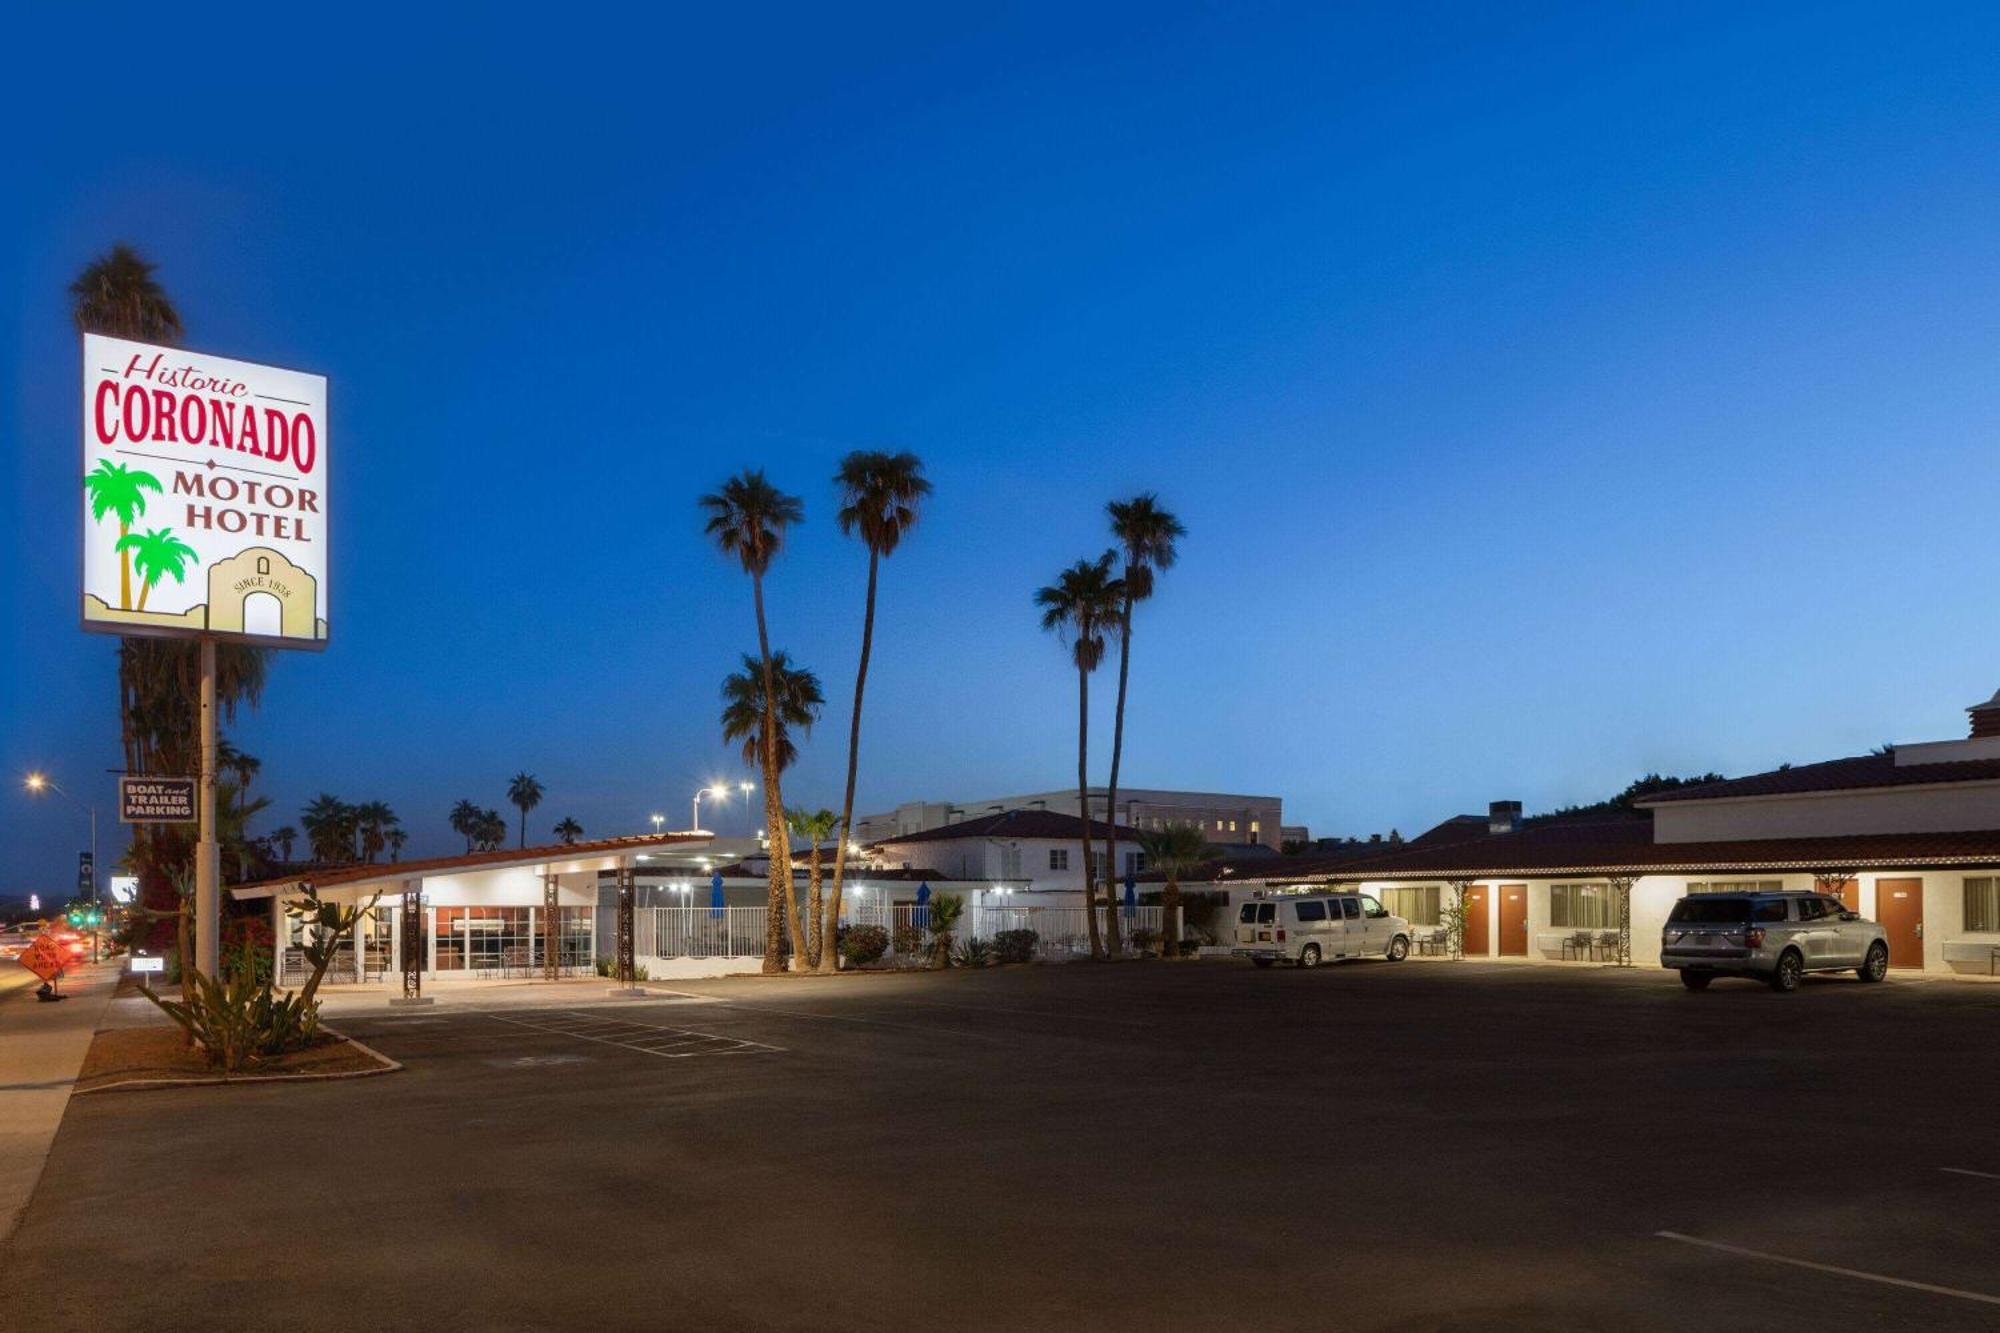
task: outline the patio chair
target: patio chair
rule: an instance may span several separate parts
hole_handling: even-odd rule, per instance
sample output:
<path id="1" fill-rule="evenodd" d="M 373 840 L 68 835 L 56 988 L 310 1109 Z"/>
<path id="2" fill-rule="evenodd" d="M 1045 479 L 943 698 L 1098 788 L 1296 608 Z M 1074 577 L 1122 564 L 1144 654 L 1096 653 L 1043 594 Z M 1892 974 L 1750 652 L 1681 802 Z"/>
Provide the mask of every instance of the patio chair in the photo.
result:
<path id="1" fill-rule="evenodd" d="M 1593 956 L 1594 938 L 1588 930 L 1580 930 L 1572 933 L 1562 942 L 1562 955 L 1564 959 L 1574 958 L 1578 960 L 1584 960 Z"/>
<path id="2" fill-rule="evenodd" d="M 1603 931 L 1598 934 L 1596 941 L 1597 949 L 1601 957 L 1608 959 L 1616 959 L 1619 952 L 1619 936 L 1617 931 Z"/>

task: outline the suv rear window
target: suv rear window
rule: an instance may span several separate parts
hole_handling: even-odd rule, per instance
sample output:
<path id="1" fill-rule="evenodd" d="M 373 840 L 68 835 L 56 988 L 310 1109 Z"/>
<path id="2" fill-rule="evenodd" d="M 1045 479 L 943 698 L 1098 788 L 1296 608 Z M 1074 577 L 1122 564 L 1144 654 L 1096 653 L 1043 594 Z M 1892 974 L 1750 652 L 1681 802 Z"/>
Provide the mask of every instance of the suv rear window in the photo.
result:
<path id="1" fill-rule="evenodd" d="M 1746 897 L 1705 894 L 1685 898 L 1676 904 L 1669 917 L 1670 922 L 1698 924 L 1729 924 L 1746 922 L 1751 919 L 1752 900 Z"/>

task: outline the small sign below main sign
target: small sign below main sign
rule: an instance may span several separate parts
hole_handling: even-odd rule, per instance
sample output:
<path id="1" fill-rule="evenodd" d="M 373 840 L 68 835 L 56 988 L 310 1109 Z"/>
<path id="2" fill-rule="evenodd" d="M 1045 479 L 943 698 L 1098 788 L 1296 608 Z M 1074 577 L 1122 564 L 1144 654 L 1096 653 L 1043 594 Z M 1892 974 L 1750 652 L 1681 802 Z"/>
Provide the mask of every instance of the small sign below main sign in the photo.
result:
<path id="1" fill-rule="evenodd" d="M 196 779 L 189 777 L 153 777 L 126 775 L 119 779 L 120 821 L 124 823 L 191 823 L 196 821 Z"/>
<path id="2" fill-rule="evenodd" d="M 137 974 L 162 974 L 165 970 L 165 958 L 158 956 L 135 956 L 130 959 L 128 971 Z"/>

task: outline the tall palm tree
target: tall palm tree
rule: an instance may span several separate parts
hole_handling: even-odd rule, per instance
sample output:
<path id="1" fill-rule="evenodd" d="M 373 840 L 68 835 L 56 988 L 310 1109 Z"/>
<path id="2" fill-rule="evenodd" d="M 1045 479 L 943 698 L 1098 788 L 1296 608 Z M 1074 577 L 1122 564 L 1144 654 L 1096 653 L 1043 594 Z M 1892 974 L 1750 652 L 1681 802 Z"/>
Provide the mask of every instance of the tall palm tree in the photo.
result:
<path id="1" fill-rule="evenodd" d="M 567 816 L 554 826 L 553 833 L 564 845 L 573 845 L 584 833 L 583 827 L 572 817 Z"/>
<path id="2" fill-rule="evenodd" d="M 1162 958 L 1179 958 L 1180 933 L 1180 877 L 1195 867 L 1217 856 L 1220 850 L 1209 844 L 1202 828 L 1194 823 L 1173 822 L 1160 829 L 1141 832 L 1139 840 L 1150 869 L 1162 872 L 1166 881 L 1162 896 Z"/>
<path id="3" fill-rule="evenodd" d="M 486 809 L 478 812 L 472 826 L 472 841 L 475 849 L 481 851 L 497 851 L 504 843 L 506 828 L 505 820 L 494 809 Z"/>
<path id="4" fill-rule="evenodd" d="M 450 827 L 464 838 L 466 853 L 472 852 L 482 810 L 468 799 L 461 799 L 452 808 L 449 817 Z"/>
<path id="5" fill-rule="evenodd" d="M 372 863 L 387 844 L 389 833 L 400 825 L 400 821 L 388 804 L 379 800 L 372 800 L 355 807 L 355 816 L 364 862 Z"/>
<path id="6" fill-rule="evenodd" d="M 400 853 L 407 841 L 408 833 L 400 827 L 389 829 L 386 835 L 386 840 L 392 862 L 400 862 Z"/>
<path id="7" fill-rule="evenodd" d="M 1056 582 L 1037 591 L 1034 602 L 1042 609 L 1041 628 L 1057 633 L 1069 649 L 1072 662 L 1077 667 L 1079 691 L 1078 774 L 1084 885 L 1092 957 L 1119 953 L 1116 911 L 1107 914 L 1107 933 L 1101 940 L 1097 916 L 1098 904 L 1091 856 L 1092 846 L 1087 777 L 1088 713 L 1088 679 L 1101 663 L 1106 649 L 1105 630 L 1114 624 L 1124 591 L 1112 571 L 1117 553 L 1108 551 L 1096 561 L 1080 560 L 1061 573 Z"/>
<path id="8" fill-rule="evenodd" d="M 200 560 L 194 548 L 173 534 L 169 527 L 140 534 L 134 533 L 120 536 L 115 545 L 122 554 L 129 553 L 131 568 L 140 574 L 142 582 L 137 610 L 144 611 L 152 587 L 165 575 L 171 575 L 177 583 L 184 583 L 187 562 Z"/>
<path id="9" fill-rule="evenodd" d="M 298 836 L 298 831 L 293 826 L 284 825 L 269 834 L 269 841 L 280 849 L 284 862 L 291 863 L 293 848 Z"/>
<path id="10" fill-rule="evenodd" d="M 217 772 L 230 772 L 236 777 L 238 804 L 243 801 L 253 780 L 261 771 L 261 761 L 255 756 L 241 750 L 226 737 L 219 737 L 217 751 Z"/>
<path id="11" fill-rule="evenodd" d="M 777 693 L 763 593 L 763 580 L 790 527 L 803 520 L 803 503 L 772 486 L 761 469 L 746 469 L 698 500 L 706 516 L 705 530 L 723 554 L 737 560 L 752 581 L 766 719 L 762 729 L 763 749 L 759 759 L 763 770 L 765 814 L 771 866 L 767 890 L 767 932 L 763 972 L 783 971 L 779 917 L 782 909 L 788 917 L 795 911 L 795 892 L 790 872 L 788 833 L 784 818 L 776 751 L 778 727 L 772 717 Z"/>
<path id="12" fill-rule="evenodd" d="M 1106 507 L 1111 527 L 1124 561 L 1120 580 L 1123 592 L 1118 620 L 1120 657 L 1111 759 L 1107 789 L 1107 825 L 1104 861 L 1108 876 L 1115 875 L 1114 854 L 1117 823 L 1117 795 L 1121 764 L 1134 605 L 1152 596 L 1157 572 L 1172 567 L 1177 557 L 1177 540 L 1185 535 L 1185 528 L 1173 514 L 1160 506 L 1156 495 L 1148 491 L 1128 501 L 1112 501 Z"/>
<path id="13" fill-rule="evenodd" d="M 843 897 L 845 864 L 849 844 L 858 768 L 858 751 L 864 693 L 871 654 L 880 561 L 895 551 L 904 535 L 917 523 L 922 502 L 932 491 L 931 483 L 923 476 L 921 460 L 911 452 L 853 451 L 841 461 L 834 479 L 841 503 L 836 520 L 844 536 L 859 534 L 869 552 L 863 628 L 850 727 L 846 780 L 834 859 L 833 884 L 823 925 L 815 916 L 814 931 L 829 936 L 836 935 Z M 836 950 L 812 948 L 819 970 L 835 971 L 839 962 Z"/>
<path id="14" fill-rule="evenodd" d="M 160 284 L 152 277 L 156 266 L 144 260 L 128 245 L 119 243 L 103 256 L 88 264 L 70 286 L 73 319 L 79 332 L 92 332 L 141 341 L 160 343 L 176 343 L 183 332 L 180 317 Z"/>
<path id="15" fill-rule="evenodd" d="M 794 733 L 809 733 L 824 706 L 824 696 L 817 675 L 808 669 L 793 667 L 783 650 L 770 656 L 770 690 L 764 686 L 764 668 L 758 659 L 744 654 L 742 670 L 725 678 L 722 689 L 724 705 L 720 718 L 725 742 L 741 742 L 745 762 L 768 760 L 767 784 L 792 765 L 799 753 Z M 809 938 L 799 918 L 796 888 L 791 874 L 789 824 L 783 842 L 772 838 L 769 850 L 775 875 L 782 874 L 783 888 L 768 895 L 767 916 L 783 915 L 782 924 L 790 935 L 795 965 L 805 966 Z M 767 931 L 767 950 L 772 942 Z"/>
<path id="16" fill-rule="evenodd" d="M 515 775 L 509 784 L 508 799 L 522 811 L 520 826 L 520 846 L 524 849 L 528 815 L 540 802 L 544 794 L 544 788 L 533 775 L 523 771 Z"/>
<path id="17" fill-rule="evenodd" d="M 84 480 L 90 503 L 93 522 L 101 522 L 107 513 L 116 515 L 119 535 L 113 547 L 120 553 L 120 609 L 132 610 L 131 591 L 132 555 L 126 544 L 131 525 L 146 509 L 145 491 L 162 493 L 162 484 L 151 473 L 132 470 L 125 465 L 101 459 Z"/>
<path id="18" fill-rule="evenodd" d="M 839 826 L 839 819 L 832 811 L 823 808 L 812 812 L 800 808 L 788 811 L 788 821 L 791 833 L 805 841 L 808 847 L 809 879 L 807 961 L 810 968 L 819 969 L 825 956 L 824 941 L 837 933 L 836 918 L 829 918 L 826 929 L 822 926 L 822 846 Z"/>

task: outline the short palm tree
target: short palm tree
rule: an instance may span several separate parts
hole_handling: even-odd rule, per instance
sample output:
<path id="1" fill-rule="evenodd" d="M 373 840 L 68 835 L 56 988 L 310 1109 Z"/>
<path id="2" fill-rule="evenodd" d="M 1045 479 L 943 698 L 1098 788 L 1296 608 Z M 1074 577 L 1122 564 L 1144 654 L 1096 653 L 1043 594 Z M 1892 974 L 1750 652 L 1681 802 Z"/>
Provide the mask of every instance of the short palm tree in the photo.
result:
<path id="1" fill-rule="evenodd" d="M 482 812 L 480 808 L 468 799 L 462 799 L 453 806 L 449 816 L 449 822 L 452 829 L 464 838 L 466 853 L 472 851 Z"/>
<path id="2" fill-rule="evenodd" d="M 841 502 L 836 521 L 844 535 L 859 534 L 869 552 L 863 626 L 850 729 L 846 779 L 834 860 L 833 885 L 823 925 L 815 915 L 814 931 L 836 935 L 843 897 L 845 864 L 850 837 L 858 767 L 858 752 L 864 693 L 871 654 L 880 561 L 895 551 L 904 535 L 918 522 L 922 502 L 932 491 L 931 483 L 923 476 L 921 460 L 911 452 L 855 451 L 843 458 L 834 479 Z M 839 959 L 835 950 L 812 948 L 819 970 L 836 971 Z"/>
<path id="3" fill-rule="evenodd" d="M 523 771 L 515 775 L 509 784 L 508 799 L 520 809 L 522 814 L 520 825 L 520 846 L 524 848 L 528 815 L 540 802 L 544 794 L 544 788 L 533 775 Z"/>
<path id="4" fill-rule="evenodd" d="M 146 511 L 145 491 L 160 493 L 164 490 L 157 478 L 148 472 L 133 470 L 122 464 L 100 460 L 84 480 L 94 522 L 101 522 L 107 514 L 115 515 L 118 523 L 118 536 L 113 547 L 120 553 L 120 609 L 132 610 L 131 587 L 132 555 L 127 542 L 131 524 Z"/>
<path id="5" fill-rule="evenodd" d="M 269 841 L 280 850 L 284 861 L 288 863 L 292 860 L 293 848 L 298 836 L 298 829 L 286 824 L 269 834 Z"/>
<path id="6" fill-rule="evenodd" d="M 823 691 L 815 672 L 793 667 L 783 650 L 772 654 L 769 669 L 776 704 L 774 713 L 767 709 L 764 669 L 755 656 L 743 655 L 743 669 L 725 678 L 722 689 L 724 705 L 720 718 L 725 742 L 741 743 L 745 762 L 766 761 L 766 786 L 792 765 L 799 753 L 795 733 L 809 733 L 824 705 Z M 767 891 L 767 914 L 782 916 L 781 924 L 790 935 L 795 968 L 805 964 L 809 940 L 800 920 L 796 889 L 791 872 L 789 824 L 768 845 L 773 877 L 782 874 L 782 887 Z M 771 970 L 768 952 L 775 945 L 767 930 L 767 970 Z"/>
<path id="7" fill-rule="evenodd" d="M 767 889 L 767 933 L 763 969 L 767 974 L 782 971 L 781 915 L 787 921 L 796 915 L 796 896 L 790 872 L 788 833 L 784 818 L 776 749 L 779 728 L 770 717 L 777 694 L 763 593 L 763 579 L 791 527 L 803 520 L 803 503 L 773 486 L 760 468 L 744 470 L 698 501 L 706 516 L 705 531 L 724 555 L 736 559 L 751 578 L 767 719 L 759 734 L 765 743 L 758 760 L 763 771 L 765 814 L 771 866 Z M 801 953 L 800 941 L 794 938 L 794 958 Z"/>
<path id="8" fill-rule="evenodd" d="M 1120 579 L 1123 595 L 1118 618 L 1120 656 L 1111 759 L 1107 788 L 1108 826 L 1106 832 L 1104 865 L 1113 866 L 1117 824 L 1116 811 L 1126 707 L 1134 605 L 1153 594 L 1156 572 L 1172 567 L 1177 557 L 1177 540 L 1185 535 L 1185 528 L 1173 514 L 1159 505 L 1156 494 L 1144 493 L 1129 500 L 1108 503 L 1107 514 L 1124 563 Z"/>
<path id="9" fill-rule="evenodd" d="M 1084 885 L 1090 943 L 1093 957 L 1119 953 L 1116 911 L 1108 913 L 1106 933 L 1101 939 L 1097 916 L 1098 903 L 1093 872 L 1087 773 L 1089 675 L 1101 664 L 1106 648 L 1105 631 L 1115 623 L 1124 590 L 1112 571 L 1117 554 L 1108 550 L 1099 560 L 1080 560 L 1061 573 L 1056 582 L 1037 591 L 1034 602 L 1042 609 L 1041 628 L 1057 633 L 1068 647 L 1079 678 L 1078 774 Z"/>
<path id="10" fill-rule="evenodd" d="M 1201 827 L 1193 823 L 1173 822 L 1160 829 L 1141 832 L 1138 838 L 1149 868 L 1165 875 L 1165 885 L 1162 895 L 1162 957 L 1178 958 L 1181 938 L 1180 921 L 1180 878 L 1199 865 L 1216 857 L 1220 850 L 1209 844 Z"/>
<path id="11" fill-rule="evenodd" d="M 390 854 L 390 862 L 400 862 L 400 853 L 407 841 L 407 832 L 399 827 L 388 830 L 386 837 L 386 841 Z"/>
<path id="12" fill-rule="evenodd" d="M 132 568 L 140 575 L 142 582 L 136 610 L 144 611 L 152 587 L 165 575 L 171 575 L 177 583 L 184 583 L 187 563 L 199 561 L 198 555 L 190 545 L 173 535 L 172 530 L 163 528 L 141 534 L 133 533 L 120 536 L 115 545 L 121 553 L 129 553 Z"/>
<path id="13" fill-rule="evenodd" d="M 554 826 L 553 833 L 563 845 L 573 845 L 584 833 L 583 827 L 572 817 L 566 817 Z"/>
<path id="14" fill-rule="evenodd" d="M 357 808 L 328 793 L 322 793 L 301 812 L 301 821 L 315 862 L 325 865 L 338 865 L 355 861 L 354 843 L 358 827 Z"/>
<path id="15" fill-rule="evenodd" d="M 790 832 L 807 843 L 809 871 L 807 965 L 816 970 L 821 967 L 824 941 L 837 935 L 837 917 L 829 917 L 827 927 L 822 924 L 822 846 L 840 826 L 839 817 L 826 808 L 808 812 L 801 808 L 787 811 Z"/>
<path id="16" fill-rule="evenodd" d="M 373 863 L 377 855 L 387 846 L 389 834 L 399 826 L 400 821 L 388 804 L 379 800 L 372 800 L 355 807 L 355 818 L 364 862 Z"/>

